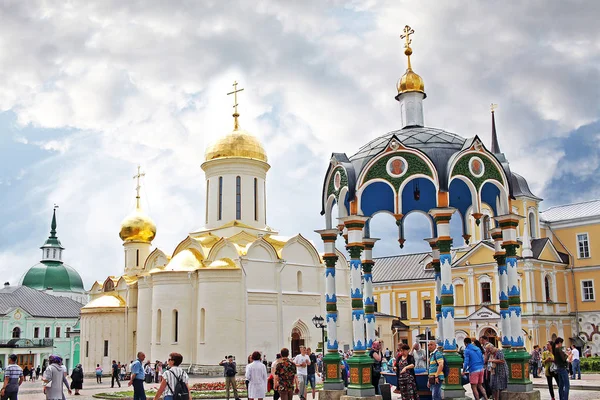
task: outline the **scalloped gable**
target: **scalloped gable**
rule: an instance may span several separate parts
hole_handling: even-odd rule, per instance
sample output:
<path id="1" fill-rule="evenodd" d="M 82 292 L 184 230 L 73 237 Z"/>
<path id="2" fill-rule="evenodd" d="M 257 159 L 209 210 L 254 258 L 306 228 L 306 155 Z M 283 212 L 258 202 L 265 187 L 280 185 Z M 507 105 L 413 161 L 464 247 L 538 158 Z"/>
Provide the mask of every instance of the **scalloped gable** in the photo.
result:
<path id="1" fill-rule="evenodd" d="M 268 241 L 263 237 L 262 237 L 250 244 L 247 250 L 246 255 L 248 259 L 255 259 L 262 260 L 267 259 L 271 261 L 275 261 L 281 259 L 280 255 L 274 246 Z"/>
<path id="2" fill-rule="evenodd" d="M 286 262 L 291 263 L 311 265 L 318 265 L 323 263 L 320 256 L 314 245 L 300 234 L 298 234 L 287 241 L 282 250 L 282 257 Z M 294 249 L 298 248 L 302 248 L 307 252 L 302 256 L 299 254 L 294 254 Z"/>
<path id="3" fill-rule="evenodd" d="M 173 258 L 181 251 L 189 249 L 193 249 L 201 255 L 202 259 L 206 259 L 206 255 L 210 247 L 209 245 L 208 247 L 202 242 L 202 238 L 198 239 L 189 236 L 178 244 L 173 253 L 171 258 Z M 207 241 L 211 243 L 211 246 L 215 243 L 218 242 L 218 238 L 217 238 L 209 233 L 206 235 L 210 237 Z"/>
<path id="4" fill-rule="evenodd" d="M 170 261 L 170 257 L 167 256 L 163 251 L 156 247 L 150 254 L 147 258 L 144 264 L 144 271 L 149 271 L 155 268 L 159 267 L 163 267 Z"/>
<path id="5" fill-rule="evenodd" d="M 241 254 L 239 247 L 232 243 L 226 238 L 221 238 L 217 243 L 213 245 L 206 259 L 206 263 L 211 263 L 217 259 L 226 258 L 237 259 Z"/>
<path id="6" fill-rule="evenodd" d="M 484 241 L 479 241 L 475 246 L 458 258 L 456 260 L 453 264 L 453 266 L 461 266 L 486 264 L 491 263 L 495 263 L 495 259 L 493 257 L 495 253 L 495 249 L 494 246 Z"/>

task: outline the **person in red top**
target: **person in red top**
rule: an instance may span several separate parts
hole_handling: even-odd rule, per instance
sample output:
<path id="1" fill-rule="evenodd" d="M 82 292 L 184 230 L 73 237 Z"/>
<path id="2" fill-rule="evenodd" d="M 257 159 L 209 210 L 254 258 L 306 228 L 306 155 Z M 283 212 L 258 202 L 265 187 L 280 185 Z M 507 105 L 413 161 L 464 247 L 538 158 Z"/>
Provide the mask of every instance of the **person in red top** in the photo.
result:
<path id="1" fill-rule="evenodd" d="M 283 348 L 280 353 L 282 358 L 276 364 L 274 378 L 274 387 L 279 393 L 281 400 L 292 400 L 294 389 L 298 391 L 298 385 L 296 365 L 289 358 L 289 349 Z"/>

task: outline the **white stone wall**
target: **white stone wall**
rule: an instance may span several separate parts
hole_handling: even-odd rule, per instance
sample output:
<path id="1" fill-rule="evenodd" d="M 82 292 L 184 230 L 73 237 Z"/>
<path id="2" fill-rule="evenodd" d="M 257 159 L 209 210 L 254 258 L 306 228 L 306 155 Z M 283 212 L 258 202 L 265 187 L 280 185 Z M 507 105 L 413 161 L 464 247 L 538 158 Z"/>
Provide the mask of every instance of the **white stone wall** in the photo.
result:
<path id="1" fill-rule="evenodd" d="M 115 310 L 106 310 L 102 313 L 83 313 L 81 317 L 81 361 L 84 371 L 92 371 L 96 369 L 96 364 L 100 364 L 104 371 L 110 371 L 111 361 L 114 360 L 128 363 L 132 358 L 132 354 L 127 351 L 126 342 L 127 337 L 125 312 L 124 308 Z M 109 340 L 109 349 L 108 356 L 104 357 L 104 340 Z M 89 351 L 86 355 L 86 346 L 88 346 Z"/>

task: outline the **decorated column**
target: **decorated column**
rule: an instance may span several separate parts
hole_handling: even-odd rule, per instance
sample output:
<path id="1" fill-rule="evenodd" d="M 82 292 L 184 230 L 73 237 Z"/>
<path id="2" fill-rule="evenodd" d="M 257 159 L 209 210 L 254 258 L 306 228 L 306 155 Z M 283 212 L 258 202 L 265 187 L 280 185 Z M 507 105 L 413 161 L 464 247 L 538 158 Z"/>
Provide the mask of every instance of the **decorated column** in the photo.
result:
<path id="1" fill-rule="evenodd" d="M 506 262 L 506 256 L 505 251 L 502 250 L 502 230 L 499 228 L 495 228 L 489 231 L 494 241 L 495 249 L 494 257 L 498 265 L 499 285 L 498 291 L 499 293 L 499 298 L 501 322 L 501 330 L 502 334 L 501 338 L 502 348 L 505 350 L 510 350 L 511 346 L 511 329 L 509 315 L 508 281 Z"/>
<path id="2" fill-rule="evenodd" d="M 364 301 L 365 318 L 366 324 L 366 337 L 367 351 L 370 351 L 373 343 L 376 339 L 375 316 L 372 276 L 372 269 L 374 262 L 372 259 L 372 250 L 376 241 L 380 239 L 370 238 L 363 238 L 363 242 L 364 250 L 362 259 L 362 263 L 364 287 L 364 293 L 363 297 Z"/>
<path id="3" fill-rule="evenodd" d="M 518 280 L 517 261 L 517 250 L 519 246 L 517 239 L 517 229 L 519 225 L 519 220 L 524 217 L 514 214 L 509 214 L 496 217 L 502 232 L 502 236 L 503 242 L 502 247 L 505 251 L 508 282 L 508 312 L 510 323 L 510 342 L 512 351 L 507 353 L 505 357 L 509 368 L 509 385 L 508 390 L 514 392 L 523 392 L 533 390 L 533 385 L 529 378 L 529 360 L 530 356 L 524 348 L 524 340 L 522 330 L 521 318 L 522 312 L 520 298 L 520 292 Z"/>
<path id="4" fill-rule="evenodd" d="M 366 353 L 365 320 L 365 312 L 363 308 L 363 298 L 361 276 L 361 256 L 364 246 L 362 240 L 364 224 L 368 219 L 368 217 L 352 215 L 341 219 L 344 223 L 348 233 L 347 246 L 350 256 L 351 297 L 352 311 L 353 339 L 353 355 L 349 358 L 348 362 L 350 370 L 347 394 L 350 396 L 363 397 L 375 395 L 375 389 L 371 383 L 371 370 L 372 360 Z"/>
<path id="5" fill-rule="evenodd" d="M 324 380 L 323 387 L 324 390 L 340 390 L 344 389 L 344 384 L 341 376 L 340 369 L 341 356 L 338 351 L 337 328 L 337 317 L 338 319 L 335 275 L 335 269 L 338 258 L 335 252 L 335 243 L 338 233 L 337 229 L 315 231 L 320 234 L 324 244 L 325 253 L 323 257 L 326 265 L 325 275 L 326 293 L 325 292 L 326 306 L 327 342 L 324 352 L 323 363 Z"/>
<path id="6" fill-rule="evenodd" d="M 452 281 L 452 276 L 451 263 L 452 265 L 451 253 L 452 239 L 450 235 L 450 227 L 449 223 L 452 215 L 456 209 L 449 207 L 432 209 L 429 213 L 432 215 L 437 226 L 437 247 L 439 251 L 439 255 L 441 282 L 441 323 L 443 335 L 443 349 L 445 359 L 449 366 L 449 374 L 444 380 L 443 386 L 444 398 L 448 398 L 465 397 L 465 392 L 461 382 L 461 369 L 463 361 L 457 352 L 454 322 L 454 293 Z"/>
<path id="7" fill-rule="evenodd" d="M 432 256 L 432 266 L 434 270 L 435 286 L 435 298 L 436 320 L 436 336 L 438 339 L 443 341 L 444 337 L 442 322 L 442 310 L 441 289 L 442 285 L 441 283 L 440 260 L 440 254 L 439 250 L 437 246 L 437 238 L 425 239 L 429 244 L 432 250 L 431 254 Z"/>

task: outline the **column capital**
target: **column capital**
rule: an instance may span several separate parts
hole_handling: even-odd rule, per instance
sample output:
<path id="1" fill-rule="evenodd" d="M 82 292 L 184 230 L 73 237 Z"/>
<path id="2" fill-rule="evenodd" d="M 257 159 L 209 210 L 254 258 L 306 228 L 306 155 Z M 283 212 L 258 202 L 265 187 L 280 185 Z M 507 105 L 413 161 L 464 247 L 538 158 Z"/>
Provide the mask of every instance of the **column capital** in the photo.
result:
<path id="1" fill-rule="evenodd" d="M 362 215 L 350 215 L 350 216 L 339 218 L 337 219 L 349 230 L 361 229 L 363 228 L 365 224 L 370 218 Z"/>
<path id="2" fill-rule="evenodd" d="M 523 219 L 524 219 L 524 217 L 520 215 L 514 213 L 510 213 L 508 214 L 500 215 L 493 218 L 499 223 L 501 229 L 507 229 L 514 228 L 518 227 L 519 221 Z"/>
<path id="3" fill-rule="evenodd" d="M 336 229 L 324 229 L 322 230 L 315 230 L 314 232 L 320 235 L 322 240 L 325 242 L 328 242 L 335 241 L 340 230 Z"/>
<path id="4" fill-rule="evenodd" d="M 442 208 L 434 208 L 430 210 L 429 209 L 429 214 L 433 217 L 435 222 L 439 224 L 440 223 L 449 223 L 450 220 L 452 215 L 456 210 L 456 208 L 450 207 L 444 207 Z"/>
<path id="5" fill-rule="evenodd" d="M 422 240 L 426 241 L 429 244 L 432 250 L 436 250 L 438 247 L 438 238 L 427 238 Z"/>
<path id="6" fill-rule="evenodd" d="M 365 249 L 372 249 L 374 246 L 376 242 L 380 240 L 379 238 L 363 238 L 363 244 Z"/>

